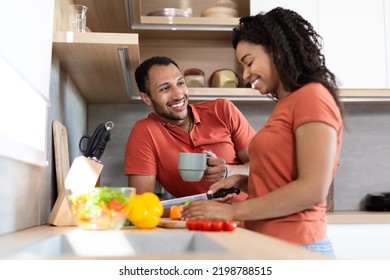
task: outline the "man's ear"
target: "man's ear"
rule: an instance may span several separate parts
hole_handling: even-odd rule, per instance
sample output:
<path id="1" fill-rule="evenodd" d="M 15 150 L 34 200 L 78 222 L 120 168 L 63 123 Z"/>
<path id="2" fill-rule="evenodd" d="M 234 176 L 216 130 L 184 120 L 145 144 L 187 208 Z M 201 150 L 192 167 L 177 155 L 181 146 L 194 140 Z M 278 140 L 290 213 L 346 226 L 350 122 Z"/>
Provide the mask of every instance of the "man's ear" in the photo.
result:
<path id="1" fill-rule="evenodd" d="M 145 103 L 149 106 L 153 105 L 152 104 L 151 100 L 149 95 L 143 92 L 140 92 L 140 96 L 144 103 Z"/>

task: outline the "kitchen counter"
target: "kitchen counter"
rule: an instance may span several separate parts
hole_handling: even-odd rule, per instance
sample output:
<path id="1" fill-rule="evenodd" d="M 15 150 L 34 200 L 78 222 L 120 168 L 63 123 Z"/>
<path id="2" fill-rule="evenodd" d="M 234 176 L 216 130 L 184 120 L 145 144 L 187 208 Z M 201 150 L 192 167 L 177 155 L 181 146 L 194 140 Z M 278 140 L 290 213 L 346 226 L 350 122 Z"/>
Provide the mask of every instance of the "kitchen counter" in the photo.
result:
<path id="1" fill-rule="evenodd" d="M 43 225 L 16 232 L 8 235 L 0 236 L 0 259 L 11 259 L 15 258 L 34 259 L 147 259 L 271 259 L 275 260 L 282 259 L 327 259 L 322 256 L 281 240 L 253 232 L 239 227 L 234 232 L 211 232 L 189 231 L 185 229 L 176 229 L 156 228 L 152 230 L 141 230 L 134 227 L 125 227 L 119 231 L 85 231 L 75 227 L 59 227 Z M 78 234 L 85 237 L 81 238 L 72 238 L 79 243 L 84 238 L 83 246 L 95 237 L 103 234 L 112 235 L 104 240 L 110 242 L 122 239 L 127 242 L 126 246 L 134 247 L 141 246 L 130 239 L 137 236 L 138 240 L 142 236 L 141 247 L 147 246 L 149 242 L 144 241 L 148 239 L 157 244 L 152 250 L 158 250 L 158 246 L 166 247 L 165 251 L 157 253 L 153 252 L 136 254 L 102 256 L 98 254 L 87 257 L 73 253 L 72 254 L 60 253 L 64 246 L 76 247 L 76 241 L 73 245 L 70 237 Z M 180 243 L 180 238 L 173 239 L 172 243 L 155 241 L 163 236 L 184 236 L 189 237 L 191 243 L 184 252 L 175 252 L 176 243 Z M 194 250 L 193 247 L 204 247 L 199 250 Z M 49 254 L 46 250 L 57 251 Z M 59 239 L 65 235 L 68 239 Z M 221 248 L 214 251 L 209 248 Z M 204 241 L 210 245 L 203 245 Z"/>
<path id="2" fill-rule="evenodd" d="M 333 212 L 327 213 L 327 223 L 330 224 L 386 224 L 390 224 L 390 212 L 374 211 L 337 211 Z"/>
<path id="3" fill-rule="evenodd" d="M 232 232 L 210 232 L 190 231 L 183 229 L 156 228 L 152 230 L 141 230 L 134 227 L 125 227 L 119 231 L 84 231 L 74 226 L 66 227 L 59 227 L 47 225 L 43 225 L 5 235 L 0 236 L 0 259 L 124 259 L 275 259 L 324 259 L 323 256 L 310 252 L 293 244 L 281 240 L 240 228 Z M 390 212 L 354 211 L 335 211 L 327 214 L 327 221 L 329 225 L 346 224 L 390 224 Z M 115 240 L 122 240 L 125 247 L 134 253 L 122 250 L 120 254 L 110 247 L 111 252 L 107 256 L 105 251 L 90 254 L 90 248 L 85 246 L 95 246 L 86 244 L 88 240 L 92 240 L 96 237 L 104 238 L 91 244 L 111 243 Z M 81 244 L 84 251 L 90 255 L 77 254 L 77 245 Z M 149 251 L 138 252 L 131 247 L 146 247 L 150 247 Z M 183 243 L 182 249 L 178 249 L 177 243 Z"/>

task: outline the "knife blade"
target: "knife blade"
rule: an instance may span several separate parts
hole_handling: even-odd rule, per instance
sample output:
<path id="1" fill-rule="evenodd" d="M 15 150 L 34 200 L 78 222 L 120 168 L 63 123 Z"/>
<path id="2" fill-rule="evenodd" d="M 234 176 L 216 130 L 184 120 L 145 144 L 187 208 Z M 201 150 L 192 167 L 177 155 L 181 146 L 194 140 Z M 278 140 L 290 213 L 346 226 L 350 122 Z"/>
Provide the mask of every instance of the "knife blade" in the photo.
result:
<path id="1" fill-rule="evenodd" d="M 213 199 L 214 198 L 218 198 L 225 197 L 226 195 L 235 193 L 238 194 L 240 193 L 240 189 L 236 188 L 232 188 L 228 189 L 221 189 L 217 191 L 217 192 L 213 194 L 209 194 L 205 193 L 189 196 L 181 197 L 182 198 L 177 198 L 161 201 L 161 205 L 162 204 L 164 208 L 169 208 L 175 205 L 180 205 L 188 201 L 207 200 Z"/>

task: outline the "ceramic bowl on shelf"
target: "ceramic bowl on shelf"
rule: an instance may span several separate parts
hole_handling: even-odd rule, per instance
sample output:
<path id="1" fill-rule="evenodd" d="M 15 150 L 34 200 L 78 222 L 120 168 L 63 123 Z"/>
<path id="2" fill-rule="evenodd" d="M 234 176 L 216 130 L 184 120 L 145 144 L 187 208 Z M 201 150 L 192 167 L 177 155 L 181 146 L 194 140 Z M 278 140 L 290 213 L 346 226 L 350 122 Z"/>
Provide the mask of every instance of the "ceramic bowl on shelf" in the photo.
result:
<path id="1" fill-rule="evenodd" d="M 78 227 L 89 230 L 117 230 L 121 229 L 127 220 L 127 218 L 131 204 L 136 193 L 135 188 L 125 187 L 96 187 L 90 191 L 80 191 L 69 189 L 67 189 L 68 199 L 73 214 Z"/>
<path id="2" fill-rule="evenodd" d="M 184 76 L 187 87 L 197 88 L 201 87 L 205 87 L 205 75 L 203 71 L 199 69 L 195 68 L 190 68 L 192 69 L 188 69 L 184 72 Z"/>
<path id="3" fill-rule="evenodd" d="M 210 77 L 210 82 L 209 80 L 210 87 L 219 88 L 237 88 L 239 85 L 239 79 L 237 74 L 233 71 L 229 69 L 222 69 L 214 71 Z"/>
<path id="4" fill-rule="evenodd" d="M 236 9 L 228 7 L 211 7 L 202 11 L 201 16 L 204 17 L 238 17 L 238 12 Z"/>
<path id="5" fill-rule="evenodd" d="M 157 16 L 176 17 L 191 17 L 192 15 L 192 11 L 191 9 L 187 9 L 169 8 L 162 8 L 148 13 L 147 16 Z"/>

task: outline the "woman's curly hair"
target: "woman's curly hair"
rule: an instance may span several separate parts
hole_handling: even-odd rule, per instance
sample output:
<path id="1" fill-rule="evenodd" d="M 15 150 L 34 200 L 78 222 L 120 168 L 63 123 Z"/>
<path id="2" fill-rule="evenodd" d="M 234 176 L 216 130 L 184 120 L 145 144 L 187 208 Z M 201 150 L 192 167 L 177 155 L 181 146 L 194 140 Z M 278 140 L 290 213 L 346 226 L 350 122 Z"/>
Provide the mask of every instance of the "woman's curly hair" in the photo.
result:
<path id="1" fill-rule="evenodd" d="M 322 45 L 322 39 L 316 32 L 311 24 L 294 11 L 278 7 L 266 13 L 260 13 L 254 16 L 250 16 L 242 17 L 238 26 L 233 29 L 233 37 L 232 42 L 235 50 L 239 42 L 244 41 L 263 46 L 270 55 L 271 53 L 277 71 L 286 91 L 294 91 L 311 82 L 317 82 L 322 84 L 329 90 L 342 113 L 342 105 L 339 99 L 337 83 L 335 75 L 326 67 L 324 55 L 321 53 Z"/>

